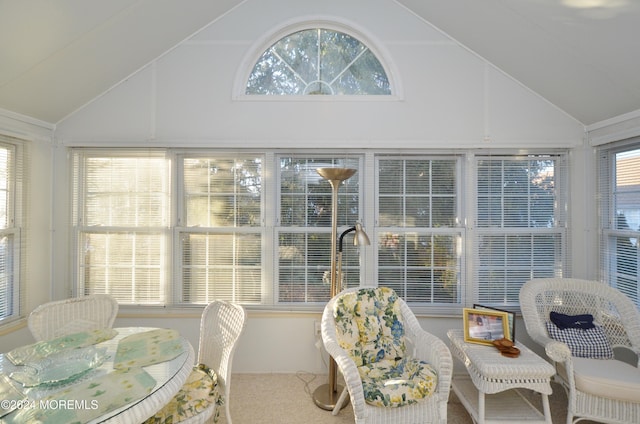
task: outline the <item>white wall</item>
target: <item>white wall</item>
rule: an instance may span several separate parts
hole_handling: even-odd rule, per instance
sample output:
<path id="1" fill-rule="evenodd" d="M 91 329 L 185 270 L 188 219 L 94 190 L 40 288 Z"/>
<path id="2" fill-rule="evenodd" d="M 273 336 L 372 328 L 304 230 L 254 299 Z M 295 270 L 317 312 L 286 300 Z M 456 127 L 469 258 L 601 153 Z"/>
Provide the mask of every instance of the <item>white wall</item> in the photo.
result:
<path id="1" fill-rule="evenodd" d="M 60 123 L 56 130 L 56 138 L 67 145 L 86 145 L 115 142 L 130 145 L 175 145 L 301 147 L 369 146 L 374 147 L 495 147 L 577 146 L 582 144 L 583 130 L 582 125 L 456 42 L 389 0 L 326 1 L 322 2 L 279 0 L 266 2 L 255 0 L 246 2 Z M 318 96 L 295 99 L 235 99 L 234 86 L 238 77 L 242 83 L 256 57 L 272 42 L 271 37 L 285 28 L 314 19 L 337 22 L 355 29 L 363 40 L 374 48 L 388 66 L 401 92 L 396 100 L 350 100 L 334 101 Z"/>
<path id="2" fill-rule="evenodd" d="M 50 289 L 54 299 L 68 296 L 72 281 L 69 263 L 69 166 L 67 146 L 119 146 L 298 147 L 463 148 L 532 148 L 540 146 L 574 148 L 577 174 L 572 176 L 572 200 L 578 201 L 580 231 L 574 232 L 574 247 L 584 246 L 589 238 L 590 217 L 584 218 L 580 209 L 590 204 L 589 190 L 581 181 L 590 171 L 590 149 L 583 147 L 584 126 L 478 56 L 390 0 L 330 0 L 319 2 L 289 0 L 247 1 L 58 124 L 48 166 L 53 166 L 47 196 L 38 205 L 51 205 L 52 243 L 50 276 L 41 280 L 43 294 Z M 294 23 L 315 19 L 335 22 L 353 28 L 363 41 L 372 46 L 389 68 L 400 90 L 398 97 L 388 100 L 333 100 L 316 96 L 312 99 L 238 99 L 233 86 L 275 34 Z M 314 322 L 321 314 L 251 312 L 248 327 L 240 342 L 234 366 L 235 372 L 326 372 L 326 366 L 320 351 L 315 347 Z M 125 315 L 117 320 L 116 325 L 144 325 L 177 328 L 197 346 L 198 312 L 189 311 L 186 315 L 153 318 Z M 446 329 L 461 327 L 461 317 L 421 318 L 423 326 L 446 340 Z M 2 341 L 13 344 L 29 336 L 23 328 L 20 337 Z M 578 268 L 593 261 L 581 255 Z"/>

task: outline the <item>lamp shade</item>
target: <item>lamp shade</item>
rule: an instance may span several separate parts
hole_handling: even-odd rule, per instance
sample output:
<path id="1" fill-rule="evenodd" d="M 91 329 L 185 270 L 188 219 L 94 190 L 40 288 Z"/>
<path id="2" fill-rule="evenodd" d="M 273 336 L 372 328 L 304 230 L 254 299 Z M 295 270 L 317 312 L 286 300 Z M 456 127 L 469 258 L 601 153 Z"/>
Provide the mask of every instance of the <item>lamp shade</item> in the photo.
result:
<path id="1" fill-rule="evenodd" d="M 371 244 L 368 236 L 360 223 L 356 223 L 355 226 L 355 231 L 354 240 L 353 242 L 354 246 L 365 245 L 369 245 Z"/>

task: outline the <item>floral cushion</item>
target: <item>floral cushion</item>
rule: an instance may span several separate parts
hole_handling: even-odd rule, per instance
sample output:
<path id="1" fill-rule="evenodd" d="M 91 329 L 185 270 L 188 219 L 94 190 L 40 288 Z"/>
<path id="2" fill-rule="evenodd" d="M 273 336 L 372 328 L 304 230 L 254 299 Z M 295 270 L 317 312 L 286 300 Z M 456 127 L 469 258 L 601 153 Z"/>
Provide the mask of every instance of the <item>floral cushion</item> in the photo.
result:
<path id="1" fill-rule="evenodd" d="M 390 288 L 383 287 L 375 289 L 364 289 L 354 292 L 345 294 L 336 301 L 334 312 L 338 341 L 341 347 L 347 351 L 358 366 L 365 365 L 385 359 L 403 358 L 406 349 L 404 323 L 400 312 L 396 293 Z"/>
<path id="2" fill-rule="evenodd" d="M 374 406 L 396 407 L 415 403 L 433 393 L 437 384 L 437 374 L 429 364 L 410 357 L 406 353 L 405 327 L 397 295 L 392 289 L 384 287 L 373 289 L 362 289 L 354 292 L 346 293 L 336 300 L 334 314 L 338 342 L 343 349 L 347 351 L 356 364 L 363 383 L 365 401 Z"/>
<path id="3" fill-rule="evenodd" d="M 171 424 L 178 423 L 184 420 L 200 413 L 215 403 L 219 406 L 223 404 L 223 397 L 220 395 L 215 372 L 202 364 L 198 364 L 193 370 L 182 387 L 170 402 L 166 405 L 152 417 L 145 421 L 144 424 Z M 219 417 L 219 408 L 217 408 L 214 417 L 214 422 L 217 422 Z"/>
<path id="4" fill-rule="evenodd" d="M 404 358 L 399 360 L 383 360 L 372 364 L 359 367 L 358 370 L 362 380 L 365 401 L 373 406 L 396 407 L 412 404 L 430 395 L 435 391 L 437 384 L 437 376 L 435 370 L 428 364 L 413 358 Z"/>

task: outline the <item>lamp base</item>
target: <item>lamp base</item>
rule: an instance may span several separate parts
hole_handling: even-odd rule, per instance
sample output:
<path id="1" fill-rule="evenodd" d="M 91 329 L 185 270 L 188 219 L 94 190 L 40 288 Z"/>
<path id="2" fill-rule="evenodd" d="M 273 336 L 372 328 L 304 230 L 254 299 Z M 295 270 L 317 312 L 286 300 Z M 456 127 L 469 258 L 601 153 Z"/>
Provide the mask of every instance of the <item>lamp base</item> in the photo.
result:
<path id="1" fill-rule="evenodd" d="M 323 384 L 316 389 L 313 394 L 313 398 L 315 403 L 319 408 L 332 411 L 334 409 L 343 390 L 343 386 L 337 385 L 337 391 L 332 391 L 329 384 Z M 347 396 L 340 409 L 346 407 L 349 403 L 349 397 L 347 393 L 346 397 Z"/>

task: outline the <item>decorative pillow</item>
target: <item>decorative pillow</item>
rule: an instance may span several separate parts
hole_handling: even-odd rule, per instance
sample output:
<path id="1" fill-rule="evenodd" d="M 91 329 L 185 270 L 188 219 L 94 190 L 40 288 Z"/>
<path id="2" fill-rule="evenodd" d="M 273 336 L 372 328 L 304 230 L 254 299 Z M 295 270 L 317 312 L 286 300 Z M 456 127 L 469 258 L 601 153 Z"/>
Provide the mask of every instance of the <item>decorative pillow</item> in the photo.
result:
<path id="1" fill-rule="evenodd" d="M 566 344 L 570 349 L 573 356 L 578 357 L 597 359 L 612 359 L 614 356 L 613 351 L 607 338 L 602 328 L 596 325 L 589 329 L 575 328 L 571 328 L 561 329 L 552 322 L 546 322 L 547 331 L 550 337 Z"/>
<path id="2" fill-rule="evenodd" d="M 406 348 L 404 322 L 397 301 L 397 294 L 392 289 L 384 287 L 373 289 L 363 289 L 356 292 L 346 293 L 336 301 L 334 312 L 338 341 L 341 347 L 349 352 L 357 366 L 366 365 L 386 359 L 396 360 L 404 357 Z"/>
<path id="3" fill-rule="evenodd" d="M 594 328 L 593 320 L 593 316 L 590 314 L 572 315 L 568 315 L 555 312 L 551 311 L 550 314 L 550 320 L 558 327 L 563 330 L 567 328 L 576 328 L 587 329 Z"/>
<path id="4" fill-rule="evenodd" d="M 365 401 L 373 406 L 388 407 L 398 407 L 416 403 L 429 396 L 435 391 L 437 384 L 437 375 L 434 369 L 429 364 L 414 358 L 404 358 L 399 360 L 383 360 L 358 367 L 358 371 L 362 380 Z"/>

